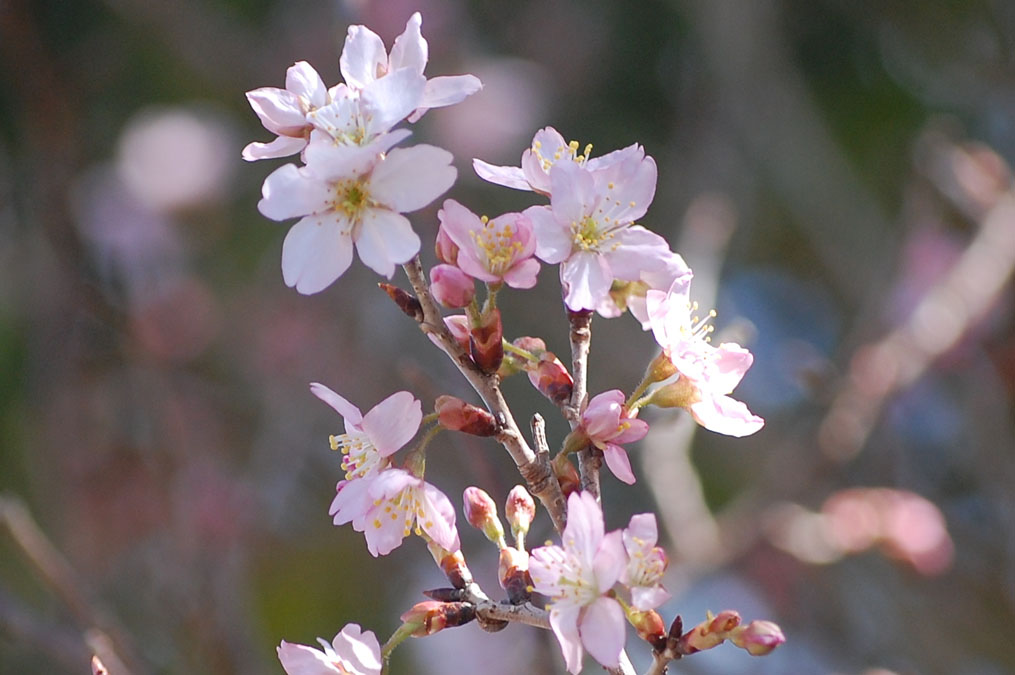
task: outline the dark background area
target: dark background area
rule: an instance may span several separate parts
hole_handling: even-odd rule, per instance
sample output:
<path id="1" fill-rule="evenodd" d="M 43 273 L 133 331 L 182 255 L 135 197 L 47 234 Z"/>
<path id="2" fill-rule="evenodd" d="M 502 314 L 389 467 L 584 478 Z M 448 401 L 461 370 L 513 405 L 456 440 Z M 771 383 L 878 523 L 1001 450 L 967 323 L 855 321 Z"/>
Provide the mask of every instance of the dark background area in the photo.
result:
<path id="1" fill-rule="evenodd" d="M 282 86 L 287 66 L 308 59 L 332 86 L 347 24 L 365 23 L 390 43 L 417 9 L 430 47 L 429 76 L 474 72 L 486 87 L 461 106 L 428 112 L 411 139 L 453 151 L 460 178 L 448 195 L 489 216 L 541 202 L 538 197 L 482 183 L 471 171 L 471 157 L 514 166 L 536 130 L 549 124 L 601 154 L 638 141 L 659 164 L 659 189 L 643 224 L 667 237 L 696 270 L 695 293 L 718 311 L 717 334 L 751 347 L 756 364 L 735 395 L 768 420 L 764 430 L 745 440 L 694 432 L 681 413 L 647 415 L 654 432 L 631 452 L 639 482 L 630 488 L 604 475 L 608 527 L 623 527 L 632 512 L 655 510 L 671 557 L 665 619 L 680 613 L 689 626 L 726 607 L 780 623 L 789 641 L 762 660 L 727 645 L 670 666 L 673 673 L 937 673 L 987 675 L 1015 672 L 1015 391 L 1011 271 L 1015 261 L 1015 208 L 1007 165 L 1015 156 L 1015 4 L 1002 0 L 855 0 L 539 1 L 0 0 L 0 523 L 0 673 L 81 673 L 106 635 L 146 673 L 281 673 L 273 652 L 280 639 L 310 643 L 356 621 L 386 640 L 402 612 L 442 579 L 415 536 L 390 556 L 374 561 L 353 529 L 333 527 L 326 512 L 342 470 L 326 439 L 343 423 L 307 391 L 307 382 L 322 381 L 365 410 L 396 390 L 409 389 L 429 408 L 438 394 L 471 395 L 458 374 L 376 288 L 377 277 L 359 263 L 319 296 L 303 297 L 283 285 L 278 260 L 285 228 L 256 212 L 261 182 L 282 160 L 244 164 L 239 151 L 250 140 L 270 141 L 242 94 L 259 86 Z M 398 649 L 393 672 L 562 673 L 552 637 L 518 625 L 493 636 L 468 625 Z M 519 478 L 498 445 L 445 434 L 430 451 L 427 477 L 459 504 L 462 487 L 478 483 L 500 502 Z M 594 321 L 590 390 L 633 389 L 656 347 L 631 317 Z M 507 336 L 539 335 L 563 358 L 568 346 L 554 269 L 543 269 L 535 291 L 502 293 Z M 561 442 L 566 424 L 523 380 L 504 385 L 520 421 L 537 411 L 548 417 L 551 445 Z M 493 550 L 461 521 L 464 552 L 489 593 L 497 590 Z M 429 265 L 438 203 L 412 215 Z M 33 522 L 69 565 L 45 572 L 46 549 L 32 549 Z M 531 542 L 552 536 L 547 517 L 539 516 Z M 632 637 L 628 649 L 638 665 L 649 651 Z"/>

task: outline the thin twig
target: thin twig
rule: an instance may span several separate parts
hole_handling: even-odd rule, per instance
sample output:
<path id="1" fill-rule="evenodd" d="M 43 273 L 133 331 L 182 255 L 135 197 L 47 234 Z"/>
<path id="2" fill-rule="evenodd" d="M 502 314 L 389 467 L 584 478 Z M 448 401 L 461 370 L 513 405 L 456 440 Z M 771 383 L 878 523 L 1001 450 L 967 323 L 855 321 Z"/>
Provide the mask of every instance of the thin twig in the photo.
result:
<path id="1" fill-rule="evenodd" d="M 581 424 L 581 414 L 586 406 L 588 397 L 587 382 L 588 359 L 590 350 L 592 312 L 587 310 L 578 312 L 567 310 L 570 327 L 570 342 L 572 358 L 572 375 L 574 383 L 570 400 L 561 408 L 572 430 L 576 429 Z M 582 490 L 589 492 L 600 500 L 599 470 L 602 462 L 601 453 L 591 446 L 581 450 L 578 454 L 581 483 Z"/>
<path id="2" fill-rule="evenodd" d="M 500 389 L 498 376 L 482 372 L 453 336 L 444 322 L 443 317 L 429 291 L 419 256 L 403 266 L 423 313 L 419 328 L 443 350 L 482 399 L 490 412 L 498 421 L 500 430 L 496 438 L 505 447 L 525 481 L 530 492 L 540 499 L 550 516 L 557 531 L 562 532 L 566 523 L 566 504 L 558 482 L 551 470 L 548 453 L 537 453 L 532 450 L 519 430 L 511 411 Z"/>

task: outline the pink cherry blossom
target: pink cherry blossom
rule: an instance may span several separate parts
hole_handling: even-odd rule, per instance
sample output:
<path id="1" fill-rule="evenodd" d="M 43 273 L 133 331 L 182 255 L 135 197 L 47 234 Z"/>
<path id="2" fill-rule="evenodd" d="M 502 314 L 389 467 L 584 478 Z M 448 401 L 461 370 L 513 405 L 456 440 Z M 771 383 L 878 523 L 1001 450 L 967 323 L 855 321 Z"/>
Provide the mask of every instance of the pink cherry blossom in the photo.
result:
<path id="1" fill-rule="evenodd" d="M 287 675 L 380 675 L 382 668 L 381 649 L 376 637 L 371 631 L 363 631 L 358 624 L 347 624 L 335 637 L 330 644 L 325 640 L 318 638 L 324 650 L 300 644 L 289 643 L 283 640 L 277 649 L 278 657 Z"/>
<path id="2" fill-rule="evenodd" d="M 450 308 L 462 308 L 470 304 L 475 296 L 475 283 L 473 278 L 454 265 L 440 264 L 430 269 L 431 291 L 435 299 L 444 306 Z"/>
<path id="3" fill-rule="evenodd" d="M 312 143 L 306 150 L 307 166 L 284 165 L 265 178 L 258 210 L 267 217 L 279 221 L 295 217 L 301 218 L 290 230 L 283 243 L 282 270 L 285 283 L 303 294 L 317 293 L 335 281 L 351 264 L 354 245 L 363 263 L 378 273 L 390 278 L 396 265 L 407 262 L 419 251 L 420 240 L 402 213 L 414 211 L 427 205 L 450 187 L 457 175 L 448 151 L 427 145 L 395 149 L 384 154 L 385 147 L 398 132 L 393 132 L 367 146 L 340 146 L 327 143 Z"/>
<path id="4" fill-rule="evenodd" d="M 715 348 L 709 341 L 710 327 L 693 316 L 696 306 L 689 301 L 690 277 L 677 280 L 668 292 L 647 291 L 646 298 L 650 324 L 656 340 L 679 373 L 678 384 L 683 383 L 689 389 L 687 409 L 698 423 L 711 431 L 738 437 L 754 434 L 764 426 L 764 420 L 751 412 L 745 404 L 729 396 L 754 361 L 749 351 L 733 343 L 724 343 Z"/>
<path id="5" fill-rule="evenodd" d="M 422 75 L 409 69 L 402 69 L 382 78 L 370 82 L 362 90 L 354 89 L 344 84 L 337 85 L 332 91 L 332 103 L 307 113 L 307 118 L 316 130 L 323 132 L 337 143 L 345 145 L 367 145 L 390 130 L 409 115 L 421 102 L 426 81 Z M 311 135 L 311 142 L 319 138 Z"/>
<path id="6" fill-rule="evenodd" d="M 441 229 L 457 248 L 456 264 L 463 272 L 476 279 L 489 283 L 505 282 L 513 288 L 527 289 L 535 285 L 540 263 L 533 258 L 537 245 L 531 223 L 527 217 L 519 213 L 507 213 L 490 220 L 480 218 L 455 200 L 447 199 L 438 214 L 441 224 Z"/>
<path id="7" fill-rule="evenodd" d="M 329 511 L 336 526 L 352 522 L 354 530 L 364 533 L 369 551 L 373 556 L 386 555 L 399 546 L 415 526 L 417 534 L 425 532 L 428 537 L 446 550 L 457 551 L 460 547 L 456 524 L 455 510 L 450 501 L 439 489 L 403 469 L 389 468 L 354 480 L 343 480 L 338 483 L 336 494 Z"/>
<path id="8" fill-rule="evenodd" d="M 428 60 L 428 44 L 421 34 L 422 17 L 417 11 L 409 19 L 403 33 L 396 38 L 389 56 L 380 37 L 364 25 L 350 26 L 340 60 L 340 69 L 347 85 L 355 89 L 365 89 L 373 82 L 388 77 L 404 68 L 422 77 Z M 418 106 L 409 118 L 410 123 L 417 121 L 428 109 L 456 104 L 482 88 L 481 82 L 473 75 L 435 77 L 427 80 Z"/>
<path id="9" fill-rule="evenodd" d="M 661 580 L 668 563 L 664 550 L 656 545 L 658 538 L 657 524 L 654 514 L 647 513 L 633 515 L 628 526 L 623 531 L 623 542 L 628 555 L 628 562 L 620 581 L 631 589 L 632 607 L 640 611 L 654 609 L 670 598 L 670 594 L 661 586 Z"/>
<path id="10" fill-rule="evenodd" d="M 287 156 L 300 152 L 306 147 L 312 127 L 307 118 L 308 114 L 330 102 L 330 96 L 324 82 L 314 68 L 304 61 L 299 61 L 287 70 L 286 88 L 265 87 L 246 92 L 247 100 L 266 128 L 278 136 L 270 143 L 251 143 L 244 148 L 242 155 L 246 161 Z"/>
<path id="11" fill-rule="evenodd" d="M 547 127 L 536 132 L 531 144 L 523 153 L 520 167 L 496 166 L 478 159 L 473 160 L 474 171 L 483 179 L 496 184 L 520 190 L 529 190 L 549 196 L 552 192 L 550 170 L 559 161 L 571 162 L 594 172 L 608 168 L 631 157 L 644 158 L 644 151 L 638 143 L 593 159 L 590 155 L 591 145 L 587 145 L 580 154 L 578 141 L 566 142 L 563 136 L 553 127 Z"/>
<path id="12" fill-rule="evenodd" d="M 605 534 L 601 507 L 590 493 L 572 493 L 568 500 L 568 520 L 562 536 L 563 546 L 546 546 L 534 549 L 531 553 L 529 568 L 535 590 L 549 597 L 550 625 L 559 642 L 569 673 L 577 673 L 581 671 L 583 651 L 587 650 L 599 663 L 609 668 L 617 668 L 624 644 L 626 626 L 624 610 L 617 600 L 605 595 L 619 579 L 628 563 L 620 530 Z"/>
<path id="13" fill-rule="evenodd" d="M 610 291 L 596 308 L 597 313 L 606 318 L 614 318 L 621 315 L 626 308 L 641 323 L 643 331 L 651 329 L 645 298 L 647 291 L 652 290 L 666 291 L 679 279 L 685 278 L 689 281 L 693 274 L 682 257 L 676 253 L 671 251 L 663 255 L 664 262 L 660 268 L 646 269 L 642 271 L 638 280 L 628 282 L 614 281 Z"/>
<path id="14" fill-rule="evenodd" d="M 358 408 L 321 383 L 310 383 L 311 392 L 338 412 L 345 420 L 346 433 L 330 437 L 332 449 L 341 451 L 343 455 L 342 466 L 346 473 L 346 479 L 350 480 L 368 475 L 386 467 L 388 463 L 387 458 L 401 448 L 414 437 L 422 421 L 421 403 L 411 393 L 403 391 L 393 394 L 375 406 L 364 416 Z"/>
<path id="15" fill-rule="evenodd" d="M 639 440 L 647 434 L 649 425 L 642 420 L 632 417 L 624 405 L 626 395 L 618 389 L 602 393 L 592 398 L 582 415 L 581 427 L 592 444 L 603 452 L 604 458 L 608 467 L 615 476 L 627 484 L 633 484 L 636 480 L 627 454 L 621 444 Z"/>
<path id="16" fill-rule="evenodd" d="M 531 207 L 524 212 L 532 221 L 537 239 L 536 256 L 550 264 L 560 263 L 560 277 L 565 293 L 564 302 L 571 310 L 596 309 L 607 296 L 614 280 L 637 281 L 646 270 L 664 270 L 672 255 L 663 237 L 632 223 L 645 214 L 653 198 L 656 184 L 656 167 L 652 158 L 633 155 L 594 173 L 572 162 L 557 162 L 550 170 L 552 190 L 551 205 Z"/>

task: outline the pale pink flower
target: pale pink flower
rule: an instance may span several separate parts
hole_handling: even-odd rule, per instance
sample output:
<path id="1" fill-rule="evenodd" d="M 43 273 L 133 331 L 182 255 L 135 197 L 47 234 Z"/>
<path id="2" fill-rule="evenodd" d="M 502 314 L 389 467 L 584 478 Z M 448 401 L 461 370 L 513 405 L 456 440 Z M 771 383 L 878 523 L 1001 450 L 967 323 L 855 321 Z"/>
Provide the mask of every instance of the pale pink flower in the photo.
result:
<path id="1" fill-rule="evenodd" d="M 324 650 L 300 644 L 289 643 L 283 640 L 277 650 L 278 657 L 287 675 L 380 675 L 382 668 L 381 649 L 376 637 L 371 631 L 363 631 L 358 624 L 347 624 L 335 637 L 330 644 L 325 640 L 318 638 Z"/>
<path id="2" fill-rule="evenodd" d="M 454 265 L 444 264 L 439 264 L 430 269 L 431 291 L 435 299 L 444 306 L 450 308 L 462 308 L 470 304 L 475 296 L 475 283 L 473 278 Z"/>
<path id="3" fill-rule="evenodd" d="M 253 90 L 246 94 L 248 101 L 266 129 L 276 134 L 277 138 L 269 143 L 251 143 L 244 148 L 242 156 L 247 161 L 288 156 L 300 152 L 306 147 L 312 127 L 307 118 L 308 113 L 328 104 L 331 100 L 328 90 L 320 76 L 310 64 L 300 60 L 287 70 L 285 89 L 266 87 Z"/>
<path id="4" fill-rule="evenodd" d="M 577 673 L 581 671 L 583 650 L 587 650 L 599 663 L 609 668 L 617 667 L 624 644 L 626 627 L 624 610 L 617 600 L 605 595 L 619 579 L 625 568 L 627 561 L 620 530 L 605 534 L 601 508 L 590 493 L 572 493 L 568 500 L 568 520 L 562 536 L 563 546 L 547 546 L 534 549 L 531 553 L 529 568 L 535 590 L 549 597 L 550 625 L 559 642 L 569 673 Z"/>
<path id="5" fill-rule="evenodd" d="M 578 141 L 566 142 L 563 136 L 553 127 L 547 127 L 536 132 L 530 146 L 523 153 L 520 167 L 496 166 L 478 159 L 473 160 L 474 171 L 483 179 L 496 184 L 520 190 L 530 190 L 550 197 L 552 190 L 550 170 L 558 162 L 572 162 L 593 172 L 602 170 L 632 157 L 644 158 L 644 149 L 637 143 L 596 158 L 590 158 L 591 145 L 587 145 L 580 154 Z"/>
<path id="6" fill-rule="evenodd" d="M 420 240 L 403 213 L 417 210 L 429 204 L 452 185 L 456 177 L 450 152 L 428 145 L 395 149 L 383 154 L 396 132 L 391 132 L 368 146 L 340 146 L 327 143 L 312 143 L 306 150 L 307 166 L 300 169 L 290 163 L 281 167 L 265 178 L 258 210 L 267 217 L 279 221 L 295 217 L 302 217 L 290 230 L 283 243 L 282 270 L 285 283 L 303 294 L 317 293 L 335 281 L 351 264 L 354 245 L 363 263 L 378 273 L 390 278 L 396 265 L 407 262 L 419 251 Z"/>
<path id="7" fill-rule="evenodd" d="M 637 441 L 647 434 L 649 427 L 647 423 L 630 415 L 630 411 L 625 408 L 625 395 L 621 390 L 617 389 L 599 394 L 591 399 L 582 415 L 581 428 L 593 445 L 603 452 L 607 466 L 616 477 L 628 484 L 633 484 L 636 480 L 627 454 L 621 444 Z"/>
<path id="8" fill-rule="evenodd" d="M 628 555 L 628 562 L 620 581 L 631 589 L 632 606 L 639 611 L 654 609 L 670 598 L 670 595 L 660 584 L 668 563 L 665 551 L 656 544 L 659 537 L 654 513 L 634 514 L 627 527 L 623 531 L 623 542 Z"/>
<path id="9" fill-rule="evenodd" d="M 764 420 L 751 412 L 745 404 L 729 396 L 754 361 L 749 351 L 733 343 L 722 343 L 716 348 L 709 343 L 710 327 L 692 314 L 696 308 L 689 300 L 690 277 L 676 281 L 668 292 L 648 291 L 646 297 L 650 323 L 656 340 L 679 373 L 678 383 L 688 388 L 687 409 L 699 424 L 715 432 L 738 437 L 754 434 L 764 426 Z"/>
<path id="10" fill-rule="evenodd" d="M 410 392 L 402 391 L 391 395 L 379 403 L 364 415 L 358 408 L 323 384 L 311 382 L 310 387 L 312 393 L 330 406 L 345 419 L 346 434 L 330 436 L 332 450 L 341 450 L 343 455 L 342 466 L 346 473 L 346 479 L 350 480 L 374 473 L 388 465 L 388 458 L 413 438 L 418 430 L 422 420 L 421 403 Z"/>
<path id="11" fill-rule="evenodd" d="M 533 258 L 537 244 L 531 223 L 527 217 L 519 213 L 508 213 L 489 220 L 478 216 L 456 201 L 448 198 L 438 213 L 441 229 L 457 248 L 456 265 L 469 276 L 488 283 L 506 282 L 512 288 L 527 289 L 535 285 L 540 263 Z"/>
<path id="12" fill-rule="evenodd" d="M 597 313 L 606 318 L 615 318 L 627 310 L 641 323 L 643 330 L 649 330 L 651 326 L 649 320 L 645 297 L 648 290 L 657 290 L 666 291 L 679 279 L 685 278 L 689 280 L 692 276 L 692 272 L 682 257 L 676 253 L 671 251 L 663 255 L 664 263 L 660 268 L 646 269 L 642 271 L 638 280 L 626 282 L 614 281 L 610 291 L 596 308 Z"/>
<path id="13" fill-rule="evenodd" d="M 372 82 L 388 77 L 402 69 L 407 69 L 422 77 L 428 60 L 428 44 L 421 34 L 422 17 L 417 11 L 409 19 L 403 33 L 396 38 L 389 55 L 379 35 L 362 25 L 350 26 L 340 60 L 340 69 L 347 85 L 355 89 L 366 89 Z M 473 75 L 435 77 L 427 80 L 419 104 L 409 118 L 410 123 L 418 120 L 428 109 L 456 104 L 482 88 L 481 82 Z"/>
<path id="14" fill-rule="evenodd" d="M 570 310 L 596 309 L 608 294 L 615 279 L 637 281 L 646 270 L 664 270 L 672 254 L 666 241 L 660 236 L 633 223 L 645 213 L 653 198 L 656 184 L 656 167 L 652 158 L 635 155 L 601 170 L 592 172 L 572 162 L 557 162 L 550 171 L 552 189 L 551 206 L 532 206 L 523 213 L 532 220 L 537 240 L 536 256 L 550 264 L 560 263 L 560 278 L 565 292 L 564 301 Z"/>
<path id="15" fill-rule="evenodd" d="M 456 524 L 455 510 L 450 501 L 439 489 L 403 469 L 389 468 L 354 480 L 343 480 L 338 483 L 337 492 L 329 511 L 336 526 L 352 522 L 354 530 L 364 533 L 369 551 L 373 556 L 386 555 L 399 546 L 407 535 L 415 529 L 418 535 L 424 532 L 428 537 L 446 550 L 457 551 L 460 547 Z"/>

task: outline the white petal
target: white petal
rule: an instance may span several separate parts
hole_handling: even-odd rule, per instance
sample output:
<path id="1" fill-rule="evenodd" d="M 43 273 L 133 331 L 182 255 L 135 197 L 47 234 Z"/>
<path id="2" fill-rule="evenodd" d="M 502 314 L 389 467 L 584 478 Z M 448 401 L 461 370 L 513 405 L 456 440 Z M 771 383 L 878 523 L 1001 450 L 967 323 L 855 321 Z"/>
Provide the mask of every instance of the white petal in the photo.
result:
<path id="1" fill-rule="evenodd" d="M 349 666 L 355 668 L 356 675 L 379 675 L 382 665 L 380 658 L 380 646 L 376 636 L 370 631 L 363 631 L 358 624 L 347 624 L 333 640 L 332 645 L 336 653 L 347 661 Z"/>
<path id="2" fill-rule="evenodd" d="M 322 651 L 305 645 L 290 643 L 283 641 L 276 651 L 280 662 L 287 675 L 330 675 L 336 672 L 329 659 Z"/>
<path id="3" fill-rule="evenodd" d="M 392 71 L 402 68 L 411 68 L 417 73 L 422 75 L 428 60 L 428 44 L 421 34 L 421 25 L 422 19 L 419 12 L 415 12 L 408 20 L 404 31 L 395 40 L 390 53 L 389 64 Z"/>
<path id="4" fill-rule="evenodd" d="M 263 198 L 258 202 L 258 209 L 264 216 L 277 221 L 325 211 L 328 207 L 330 188 L 327 184 L 313 178 L 301 171 L 293 164 L 286 164 L 273 171 L 265 180 L 262 187 Z"/>
<path id="5" fill-rule="evenodd" d="M 409 68 L 403 68 L 375 81 L 364 88 L 361 100 L 368 120 L 366 123 L 368 138 L 387 131 L 421 105 L 426 79 L 420 74 Z"/>
<path id="6" fill-rule="evenodd" d="M 356 243 L 356 249 L 362 262 L 379 274 L 390 278 L 394 272 L 395 266 L 407 262 L 420 251 L 420 240 L 418 235 L 414 232 L 408 219 L 401 215 L 385 209 L 369 209 L 363 215 Z"/>
<path id="7" fill-rule="evenodd" d="M 340 70 L 347 84 L 352 87 L 361 89 L 374 80 L 387 68 L 387 55 L 383 42 L 379 36 L 368 28 L 361 25 L 349 26 L 346 39 L 340 59 Z"/>
<path id="8" fill-rule="evenodd" d="M 626 638 L 626 623 L 623 610 L 617 601 L 609 598 L 601 597 L 585 608 L 580 621 L 579 628 L 582 644 L 599 664 L 609 668 L 616 668 L 619 664 L 620 657 Z"/>
<path id="9" fill-rule="evenodd" d="M 422 519 L 417 518 L 417 524 L 438 544 L 443 548 L 450 551 L 457 551 L 460 547 L 459 536 L 455 525 L 456 515 L 454 507 L 444 493 L 434 486 L 425 482 L 422 487 L 421 502 L 423 513 Z"/>
<path id="10" fill-rule="evenodd" d="M 277 134 L 284 135 L 294 135 L 299 134 L 301 129 L 306 126 L 307 122 L 298 97 L 291 92 L 273 87 L 266 87 L 253 90 L 246 93 L 249 104 L 267 129 Z"/>
<path id="11" fill-rule="evenodd" d="M 587 215 L 591 213 L 597 198 L 594 179 L 590 173 L 573 162 L 567 161 L 562 161 L 554 164 L 550 171 L 550 177 L 552 190 L 551 205 L 555 215 L 561 222 L 572 223 L 579 223 Z"/>
<path id="12" fill-rule="evenodd" d="M 308 216 L 295 224 L 290 230 L 283 243 L 282 258 L 282 270 L 285 283 L 303 294 L 312 294 L 321 291 L 341 276 L 351 263 L 353 246 L 348 230 L 330 216 Z"/>
<path id="13" fill-rule="evenodd" d="M 301 97 L 305 98 L 310 105 L 315 108 L 323 106 L 327 103 L 328 91 L 322 79 L 315 69 L 307 61 L 298 61 L 287 70 L 286 89 Z"/>
<path id="14" fill-rule="evenodd" d="M 493 165 L 478 159 L 473 159 L 473 167 L 477 175 L 482 179 L 495 184 L 519 190 L 531 191 L 531 186 L 520 168 L 516 167 L 501 166 Z"/>
<path id="15" fill-rule="evenodd" d="M 421 402 L 408 392 L 402 391 L 391 395 L 367 412 L 362 422 L 362 429 L 368 435 L 381 456 L 389 456 L 406 444 L 416 433 L 422 420 Z"/>
<path id="16" fill-rule="evenodd" d="M 571 310 L 578 311 L 584 309 L 594 310 L 608 293 L 613 281 L 613 276 L 603 256 L 583 251 L 572 256 L 560 266 L 561 281 L 566 290 L 565 303 Z"/>
<path id="17" fill-rule="evenodd" d="M 577 606 L 561 607 L 555 605 L 550 611 L 550 624 L 559 644 L 569 673 L 576 674 L 581 672 L 583 652 L 578 626 L 578 618 L 581 608 Z"/>
<path id="18" fill-rule="evenodd" d="M 482 89 L 482 83 L 476 76 L 469 74 L 454 76 L 441 76 L 432 78 L 427 81 L 423 96 L 423 102 L 420 106 L 428 109 L 448 106 L 459 103 L 469 96 Z"/>
<path id="19" fill-rule="evenodd" d="M 552 264 L 560 263 L 570 257 L 573 246 L 573 242 L 569 227 L 557 220 L 549 206 L 534 206 L 527 209 L 522 213 L 531 221 L 536 240 L 536 256 L 545 262 Z"/>
<path id="20" fill-rule="evenodd" d="M 568 499 L 568 507 L 567 522 L 562 538 L 565 549 L 579 557 L 584 565 L 590 568 L 604 536 L 604 526 L 601 508 L 594 497 L 589 492 L 571 493 Z"/>
<path id="21" fill-rule="evenodd" d="M 265 143 L 254 142 L 247 145 L 242 152 L 243 160 L 252 161 L 289 156 L 300 152 L 307 144 L 307 140 L 302 137 L 278 136 L 275 140 Z"/>
<path id="22" fill-rule="evenodd" d="M 672 253 L 667 242 L 663 237 L 640 226 L 630 226 L 616 233 L 615 241 L 617 245 L 604 253 L 614 277 L 629 281 L 636 281 L 642 279 L 646 273 L 664 271 Z"/>
<path id="23" fill-rule="evenodd" d="M 371 196 L 380 203 L 400 213 L 410 212 L 424 207 L 449 189 L 453 184 L 457 175 L 456 169 L 451 164 L 453 157 L 447 150 L 428 145 L 420 145 L 408 148 L 397 148 L 390 151 L 384 160 L 375 167 L 372 173 L 370 187 Z"/>
<path id="24" fill-rule="evenodd" d="M 342 416 L 347 423 L 351 423 L 354 427 L 358 427 L 363 419 L 361 411 L 354 405 L 326 386 L 322 384 L 314 382 L 309 385 L 312 393 L 331 407 Z"/>

